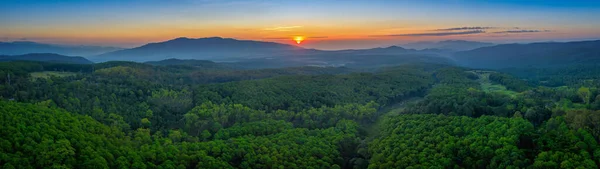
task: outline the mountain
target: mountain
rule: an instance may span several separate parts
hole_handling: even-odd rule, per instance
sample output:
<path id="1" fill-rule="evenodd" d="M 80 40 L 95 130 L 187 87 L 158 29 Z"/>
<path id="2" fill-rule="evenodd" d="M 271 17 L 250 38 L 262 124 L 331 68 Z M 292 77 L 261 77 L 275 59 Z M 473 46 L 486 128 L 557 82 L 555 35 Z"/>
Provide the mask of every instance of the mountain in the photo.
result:
<path id="1" fill-rule="evenodd" d="M 94 63 L 82 57 L 67 56 L 49 53 L 31 53 L 33 54 L 17 55 L 0 55 L 0 62 L 3 61 L 17 61 L 15 60 L 32 61 L 50 62 L 61 63 L 82 64 L 90 64 Z"/>
<path id="2" fill-rule="evenodd" d="M 227 38 L 212 37 L 210 38 L 201 38 L 197 39 L 187 38 L 179 38 L 163 42 L 153 43 L 130 49 L 126 49 L 99 55 L 93 57 L 89 57 L 91 60 L 100 62 L 112 60 L 135 61 L 140 62 L 162 60 L 171 58 L 184 59 L 210 60 L 217 61 L 229 61 L 241 59 L 269 57 L 279 55 L 293 54 L 304 51 L 310 51 L 310 50 L 290 45 L 268 42 L 245 40 L 239 40 Z"/>
<path id="3" fill-rule="evenodd" d="M 418 52 L 418 50 L 412 49 L 406 49 L 402 47 L 396 46 L 391 46 L 383 48 L 381 47 L 377 48 L 365 49 L 350 49 L 346 50 L 330 51 L 328 52 L 335 53 L 344 53 L 363 54 L 396 54 L 403 53 Z"/>
<path id="4" fill-rule="evenodd" d="M 395 65 L 410 62 L 425 62 L 448 63 L 448 58 L 439 57 L 439 50 L 421 50 L 407 49 L 395 46 L 380 48 L 352 50 L 325 51 L 313 49 L 307 49 L 291 45 L 268 42 L 244 40 L 239 40 L 227 38 L 214 37 L 212 38 L 201 38 L 197 39 L 183 38 L 179 38 L 163 42 L 148 44 L 140 47 L 122 50 L 91 57 L 88 58 L 93 61 L 101 62 L 115 60 L 145 62 L 151 61 L 164 60 L 159 62 L 148 62 L 151 64 L 168 64 L 185 65 L 186 60 L 210 60 L 216 62 L 226 62 L 237 67 L 241 67 L 249 69 L 258 68 L 271 68 L 295 66 L 339 66 L 370 67 L 384 65 Z M 197 61 L 189 61 L 196 63 Z"/>
<path id="5" fill-rule="evenodd" d="M 392 47 L 367 49 L 349 50 L 327 51 L 314 50 L 300 54 L 290 54 L 285 56 L 266 58 L 249 59 L 238 61 L 235 65 L 246 65 L 245 68 L 268 68 L 281 67 L 304 66 L 333 66 L 338 67 L 340 66 L 356 68 L 371 68 L 385 66 L 392 66 L 409 63 L 425 63 L 448 64 L 454 64 L 450 57 L 444 57 L 443 51 L 433 50 L 421 50 L 407 49 L 396 46 L 390 46 Z"/>
<path id="6" fill-rule="evenodd" d="M 596 64 L 600 63 L 600 40 L 594 41 L 564 42 L 553 42 L 522 44 L 507 44 L 480 48 L 468 51 L 458 52 L 453 56 L 459 64 L 470 67 L 479 68 L 486 68 L 495 69 L 515 67 L 547 67 L 566 66 L 576 64 Z"/>
<path id="7" fill-rule="evenodd" d="M 439 49 L 446 50 L 459 51 L 463 51 L 470 50 L 482 47 L 486 47 L 496 45 L 492 43 L 478 42 L 474 41 L 456 40 L 448 40 L 444 41 L 434 42 L 427 41 L 423 42 L 407 43 L 409 44 L 399 45 L 406 48 L 423 50 L 424 49 Z"/>
<path id="8" fill-rule="evenodd" d="M 123 48 L 110 47 L 90 46 L 70 46 L 49 44 L 39 43 L 27 41 L 17 41 L 13 42 L 0 42 L 0 55 L 21 55 L 31 53 L 54 53 L 62 55 L 79 56 L 89 56 L 120 50 Z"/>

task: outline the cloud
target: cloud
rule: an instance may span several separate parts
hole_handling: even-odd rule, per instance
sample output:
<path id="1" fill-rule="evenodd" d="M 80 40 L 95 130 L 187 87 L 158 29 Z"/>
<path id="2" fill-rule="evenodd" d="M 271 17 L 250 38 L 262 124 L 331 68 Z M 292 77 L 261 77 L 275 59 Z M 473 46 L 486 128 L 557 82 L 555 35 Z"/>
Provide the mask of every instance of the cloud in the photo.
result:
<path id="1" fill-rule="evenodd" d="M 505 30 L 507 31 L 493 32 L 496 33 L 530 33 L 545 32 L 552 32 L 549 30 Z"/>
<path id="2" fill-rule="evenodd" d="M 283 39 L 284 40 L 292 40 L 293 38 L 293 36 L 289 36 L 291 37 L 275 37 L 261 38 L 264 39 L 281 40 Z M 319 39 L 328 38 L 328 36 L 311 36 L 307 37 L 304 38 L 308 39 Z"/>
<path id="3" fill-rule="evenodd" d="M 424 33 L 406 34 L 400 34 L 382 35 L 373 35 L 374 37 L 391 36 L 445 36 L 458 35 L 477 34 L 485 33 L 485 31 L 481 30 L 473 30 L 471 31 L 452 32 L 444 32 L 428 33 Z"/>
<path id="4" fill-rule="evenodd" d="M 280 26 L 282 27 L 278 27 L 266 28 L 262 30 L 271 31 L 291 31 L 291 29 L 301 28 L 303 26 Z"/>
<path id="5" fill-rule="evenodd" d="M 452 31 L 469 30 L 481 30 L 490 29 L 494 29 L 497 27 L 456 27 L 452 28 L 438 29 L 436 29 L 431 31 Z"/>
<path id="6" fill-rule="evenodd" d="M 270 37 L 266 38 L 261 38 L 264 39 L 270 39 L 274 40 L 289 39 L 293 39 L 290 37 Z"/>

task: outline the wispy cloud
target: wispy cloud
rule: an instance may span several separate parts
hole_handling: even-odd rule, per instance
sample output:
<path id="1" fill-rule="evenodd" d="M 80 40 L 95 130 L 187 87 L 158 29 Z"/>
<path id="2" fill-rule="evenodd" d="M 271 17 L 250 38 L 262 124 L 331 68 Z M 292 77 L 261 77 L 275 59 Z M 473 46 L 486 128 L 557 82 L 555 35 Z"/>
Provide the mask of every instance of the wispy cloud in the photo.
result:
<path id="1" fill-rule="evenodd" d="M 289 40 L 293 39 L 293 36 L 289 36 L 291 37 L 273 37 L 261 38 L 264 39 L 281 40 L 283 39 L 286 40 L 290 39 Z M 305 39 L 319 39 L 328 38 L 328 36 L 308 36 L 310 37 L 305 37 Z"/>
<path id="2" fill-rule="evenodd" d="M 262 30 L 271 31 L 292 31 L 290 30 L 300 28 L 303 26 L 281 26 L 279 27 L 265 28 Z"/>
<path id="3" fill-rule="evenodd" d="M 452 31 L 469 30 L 482 30 L 491 29 L 495 29 L 498 27 L 483 27 L 477 26 L 479 27 L 456 27 L 452 28 L 436 29 L 431 31 Z"/>
<path id="4" fill-rule="evenodd" d="M 293 39 L 290 37 L 269 37 L 265 38 L 261 38 L 264 39 L 270 39 L 274 40 L 289 39 Z"/>
<path id="5" fill-rule="evenodd" d="M 504 31 L 494 32 L 495 33 L 530 33 L 545 32 L 552 32 L 549 30 L 508 30 Z"/>
<path id="6" fill-rule="evenodd" d="M 371 37 L 377 37 L 392 36 L 415 36 L 413 37 L 420 36 L 445 36 L 458 35 L 477 34 L 485 33 L 485 31 L 481 30 L 472 30 L 474 31 L 469 31 L 451 32 L 445 32 L 427 33 L 423 33 L 405 34 L 399 34 L 381 35 L 374 35 Z"/>

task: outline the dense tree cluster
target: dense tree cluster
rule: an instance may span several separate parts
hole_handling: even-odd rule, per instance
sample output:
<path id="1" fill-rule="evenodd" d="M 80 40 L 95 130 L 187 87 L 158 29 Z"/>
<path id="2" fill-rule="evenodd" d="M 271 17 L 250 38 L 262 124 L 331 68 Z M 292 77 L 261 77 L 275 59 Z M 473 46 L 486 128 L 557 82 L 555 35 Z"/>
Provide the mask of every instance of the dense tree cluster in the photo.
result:
<path id="1" fill-rule="evenodd" d="M 285 110 L 300 110 L 312 107 L 332 106 L 340 104 L 355 103 L 363 104 L 370 101 L 375 101 L 382 105 L 393 103 L 406 98 L 421 95 L 429 88 L 433 81 L 429 74 L 420 71 L 412 70 L 400 70 L 378 73 L 356 73 L 344 75 L 293 76 L 285 76 L 260 80 L 242 81 L 229 83 L 200 86 L 197 90 L 196 99 L 197 102 L 203 102 L 210 101 L 218 103 L 239 103 L 255 109 L 265 110 L 269 111 L 282 109 Z"/>
<path id="2" fill-rule="evenodd" d="M 478 118 L 471 118 L 463 116 L 423 115 L 402 115 L 388 120 L 383 128 L 381 137 L 374 140 L 370 145 L 371 158 L 369 168 L 445 168 L 519 168 L 524 167 L 531 162 L 525 156 L 524 150 L 520 148 L 521 138 L 532 134 L 534 128 L 531 124 L 520 118 L 511 119 L 486 116 Z"/>
<path id="3" fill-rule="evenodd" d="M 413 114 L 435 114 L 458 115 L 473 117 L 478 117 L 484 115 L 508 116 L 512 116 L 514 112 L 520 110 L 518 106 L 511 101 L 510 96 L 496 93 L 486 93 L 480 89 L 480 85 L 476 80 L 478 77 L 472 73 L 468 72 L 464 69 L 454 68 L 439 69 L 436 73 L 436 78 L 440 81 L 429 92 L 423 101 L 415 105 L 408 108 L 405 112 Z"/>
<path id="4" fill-rule="evenodd" d="M 486 116 L 475 118 L 460 116 L 428 115 L 401 115 L 386 121 L 381 136 L 369 144 L 369 151 L 372 155 L 369 168 L 505 168 L 596 168 L 599 158 L 597 156 L 600 152 L 596 139 L 584 129 L 570 129 L 561 117 L 551 119 L 536 131 L 532 124 L 519 117 L 506 118 Z"/>
<path id="5" fill-rule="evenodd" d="M 529 88 L 528 84 L 524 81 L 520 79 L 516 78 L 512 76 L 500 73 L 490 73 L 489 75 L 489 79 L 494 82 L 504 85 L 507 89 L 512 90 L 519 92 L 522 92 L 528 89 L 530 89 Z"/>
<path id="6" fill-rule="evenodd" d="M 598 85 L 600 81 L 597 80 L 600 79 L 600 65 L 592 63 L 593 64 L 579 64 L 562 67 L 533 68 L 520 68 L 502 69 L 501 71 L 514 75 L 520 78 L 526 79 L 530 84 L 536 85 L 540 85 L 552 87 L 556 87 L 568 85 L 568 86 L 575 85 L 587 84 L 588 85 L 593 84 Z"/>
<path id="7" fill-rule="evenodd" d="M 0 162 L 5 168 L 43 168 L 47 167 L 60 168 L 242 168 L 338 168 L 345 163 L 340 156 L 340 148 L 345 140 L 351 140 L 356 138 L 358 133 L 358 124 L 352 121 L 344 120 L 331 127 L 313 130 L 298 128 L 294 128 L 282 121 L 263 121 L 244 124 L 237 124 L 230 128 L 219 132 L 218 139 L 209 142 L 206 136 L 204 142 L 200 142 L 194 137 L 190 137 L 180 131 L 172 130 L 165 136 L 159 132 L 151 134 L 149 130 L 141 128 L 128 134 L 121 132 L 118 128 L 105 126 L 89 117 L 68 113 L 63 110 L 46 108 L 42 105 L 36 105 L 17 103 L 0 102 L 0 120 L 3 125 L 0 141 L 1 145 Z M 261 126 L 276 127 L 271 124 L 278 124 L 286 128 L 273 128 L 269 131 Z"/>
<path id="8" fill-rule="evenodd" d="M 227 64 L 204 61 L 169 60 L 149 63 L 113 62 L 85 65 L 33 62 L 0 62 L 0 167 L 5 168 L 315 168 L 597 168 L 600 158 L 598 143 L 600 139 L 600 78 L 589 74 L 598 68 L 552 68 L 554 74 L 536 70 L 515 74 L 509 70 L 499 72 L 469 69 L 435 64 L 406 64 L 401 66 L 358 70 L 343 68 L 296 67 L 292 68 L 247 70 Z M 550 84 L 557 79 L 568 79 L 559 86 Z"/>

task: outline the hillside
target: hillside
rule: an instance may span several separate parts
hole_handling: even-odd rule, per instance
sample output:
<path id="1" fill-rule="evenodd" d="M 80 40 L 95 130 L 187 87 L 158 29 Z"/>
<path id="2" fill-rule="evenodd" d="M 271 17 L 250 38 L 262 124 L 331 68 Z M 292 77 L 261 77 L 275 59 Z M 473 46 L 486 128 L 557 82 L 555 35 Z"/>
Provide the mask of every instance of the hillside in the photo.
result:
<path id="1" fill-rule="evenodd" d="M 446 41 L 433 42 L 427 41 L 421 42 L 417 42 L 400 45 L 401 46 L 406 48 L 422 50 L 425 49 L 437 49 L 444 50 L 459 51 L 463 51 L 470 50 L 482 47 L 486 47 L 496 45 L 492 43 L 480 42 L 473 41 L 457 40 L 444 40 Z"/>
<path id="2" fill-rule="evenodd" d="M 489 47 L 485 47 L 463 52 L 457 52 L 453 56 L 459 64 L 470 67 L 479 68 L 486 68 L 495 69 L 515 67 L 547 67 L 564 66 L 576 64 L 600 63 L 600 40 L 596 41 L 591 41 L 569 42 L 564 43 L 556 42 L 522 44 L 508 44 Z"/>
<path id="3" fill-rule="evenodd" d="M 15 61 L 19 60 L 24 61 L 35 61 L 48 62 L 61 63 L 82 64 L 89 64 L 94 63 L 82 57 L 70 56 L 66 56 L 57 54 L 47 53 L 30 53 L 32 54 L 16 55 L 0 55 L 0 61 Z"/>
<path id="4" fill-rule="evenodd" d="M 76 46 L 60 45 L 40 43 L 27 41 L 16 41 L 14 42 L 0 42 L 0 55 L 22 55 L 32 53 L 54 53 L 62 55 L 79 56 L 89 56 L 101 54 L 118 50 L 122 48 L 111 47 L 93 46 Z"/>
<path id="5" fill-rule="evenodd" d="M 265 42 L 214 37 L 208 38 L 200 38 L 196 39 L 188 38 L 179 38 L 163 42 L 151 43 L 138 47 L 130 49 L 126 49 L 90 57 L 90 60 L 101 62 L 113 60 L 130 61 L 135 61 L 140 62 L 161 60 L 173 58 L 182 59 L 213 60 L 213 61 L 234 60 L 241 58 L 256 58 L 273 56 L 277 54 L 289 54 L 295 51 L 301 51 L 306 49 L 298 47 L 270 42 Z"/>

